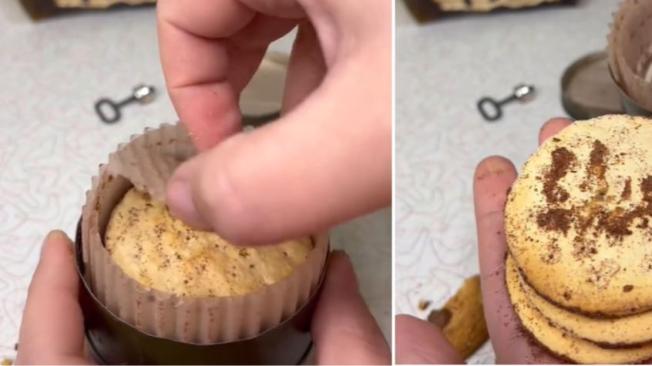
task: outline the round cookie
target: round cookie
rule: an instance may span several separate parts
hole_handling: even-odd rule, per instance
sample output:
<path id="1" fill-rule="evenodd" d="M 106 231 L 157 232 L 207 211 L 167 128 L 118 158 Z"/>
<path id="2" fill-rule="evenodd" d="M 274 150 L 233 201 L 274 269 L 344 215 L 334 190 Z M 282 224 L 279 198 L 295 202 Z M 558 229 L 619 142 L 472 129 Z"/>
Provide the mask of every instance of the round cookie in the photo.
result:
<path id="1" fill-rule="evenodd" d="M 520 286 L 530 302 L 543 316 L 555 324 L 558 328 L 562 328 L 577 337 L 596 343 L 618 347 L 624 345 L 634 345 L 652 342 L 652 311 L 620 318 L 593 318 L 565 310 L 550 303 L 535 292 L 519 275 Z"/>
<path id="2" fill-rule="evenodd" d="M 652 345 L 648 344 L 643 346 L 631 348 L 604 348 L 592 342 L 575 337 L 552 325 L 529 301 L 519 282 L 518 270 L 513 259 L 509 256 L 506 262 L 506 283 L 511 301 L 524 329 L 532 336 L 545 348 L 555 356 L 579 363 L 600 364 L 616 363 L 616 364 L 640 362 L 652 358 Z"/>
<path id="3" fill-rule="evenodd" d="M 213 233 L 194 230 L 170 215 L 164 204 L 151 200 L 149 196 L 132 188 L 113 210 L 105 235 L 105 245 L 115 263 L 128 275 L 146 287 L 182 296 L 227 296 L 242 295 L 279 281 L 289 276 L 299 264 L 303 263 L 314 246 L 310 238 L 285 242 L 275 245 L 252 247 L 234 246 Z"/>
<path id="4" fill-rule="evenodd" d="M 545 142 L 526 162 L 508 197 L 505 210 L 508 248 L 528 284 L 549 301 L 570 310 L 592 316 L 607 316 L 614 317 L 635 314 L 652 309 L 652 222 L 652 122 L 644 118 L 615 115 L 610 115 L 586 121 L 576 122 Z"/>

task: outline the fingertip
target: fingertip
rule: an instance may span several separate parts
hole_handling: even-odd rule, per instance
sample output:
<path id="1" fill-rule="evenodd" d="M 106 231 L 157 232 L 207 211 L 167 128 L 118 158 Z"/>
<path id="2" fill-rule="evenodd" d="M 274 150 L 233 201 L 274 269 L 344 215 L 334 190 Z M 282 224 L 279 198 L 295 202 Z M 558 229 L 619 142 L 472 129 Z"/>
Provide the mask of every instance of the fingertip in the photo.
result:
<path id="1" fill-rule="evenodd" d="M 49 258 L 55 255 L 72 255 L 72 241 L 68 237 L 66 233 L 60 230 L 53 230 L 48 233 L 45 238 L 41 250 L 41 258 Z"/>
<path id="2" fill-rule="evenodd" d="M 202 153 L 183 163 L 169 180 L 166 189 L 166 202 L 171 215 L 196 229 L 213 231 L 234 245 L 256 245 L 277 243 L 282 240 L 288 238 L 283 237 L 266 235 L 264 231 L 265 225 L 274 218 L 260 216 L 251 198 L 242 194 L 237 183 L 232 182 L 231 172 L 227 165 L 231 163 L 222 158 L 225 154 L 213 149 Z M 238 138 L 235 137 L 220 144 L 220 151 L 228 150 Z"/>
<path id="3" fill-rule="evenodd" d="M 76 292 L 77 278 L 77 274 L 74 268 L 73 248 L 72 242 L 64 232 L 60 230 L 52 230 L 45 238 L 42 246 L 40 259 L 30 284 L 30 291 L 35 287 L 47 287 L 53 285 L 60 285 L 67 290 L 71 289 Z"/>
<path id="4" fill-rule="evenodd" d="M 353 265 L 349 256 L 344 250 L 334 250 L 329 254 L 328 261 L 328 270 L 329 275 L 326 280 L 327 282 L 326 286 L 336 286 L 342 290 L 347 289 L 350 291 L 358 291 L 358 286 L 357 277 L 354 270 Z"/>
<path id="5" fill-rule="evenodd" d="M 550 119 L 543 124 L 539 132 L 539 144 L 542 144 L 546 140 L 551 137 L 558 133 L 566 127 L 570 125 L 573 121 L 567 118 L 561 117 L 556 117 Z"/>
<path id="6" fill-rule="evenodd" d="M 500 267 L 501 263 L 504 259 L 503 254 L 506 248 L 504 232 L 504 211 L 509 190 L 516 177 L 516 170 L 510 161 L 502 157 L 491 157 L 482 161 L 476 170 L 476 175 L 474 187 L 474 201 L 478 241 L 480 268 L 481 274 L 489 273 Z"/>
<path id="7" fill-rule="evenodd" d="M 332 251 L 329 256 L 329 267 L 342 267 L 339 269 L 352 274 L 354 273 L 352 263 L 349 255 L 344 250 L 338 249 Z"/>
<path id="8" fill-rule="evenodd" d="M 500 156 L 489 156 L 491 157 L 484 158 L 476 167 L 474 178 L 476 185 L 481 183 L 489 178 L 502 177 L 509 179 L 516 175 L 516 170 L 512 162 L 507 158 Z"/>
<path id="9" fill-rule="evenodd" d="M 171 215 L 194 228 L 201 229 L 208 229 L 209 227 L 204 221 L 197 210 L 193 198 L 191 186 L 188 180 L 182 177 L 174 176 L 168 183 L 166 190 L 166 202 Z"/>

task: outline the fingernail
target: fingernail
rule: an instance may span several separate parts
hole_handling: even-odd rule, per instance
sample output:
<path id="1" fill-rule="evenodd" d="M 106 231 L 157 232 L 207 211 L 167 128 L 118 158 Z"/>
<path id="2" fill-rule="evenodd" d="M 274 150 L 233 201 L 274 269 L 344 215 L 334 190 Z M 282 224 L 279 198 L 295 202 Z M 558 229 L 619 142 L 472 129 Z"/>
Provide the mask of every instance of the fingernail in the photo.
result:
<path id="1" fill-rule="evenodd" d="M 199 228 L 204 228 L 203 221 L 197 210 L 193 200 L 190 184 L 185 180 L 177 179 L 171 181 L 167 188 L 167 204 L 171 214 L 175 217 L 183 221 L 188 225 Z"/>
<path id="2" fill-rule="evenodd" d="M 68 237 L 66 233 L 60 230 L 51 230 L 46 236 L 43 242 L 40 255 L 43 256 L 44 252 L 49 244 L 55 242 L 60 241 L 65 243 L 69 243 Z M 71 251 L 73 251 L 69 244 L 65 246 Z"/>
<path id="3" fill-rule="evenodd" d="M 476 173 L 476 179 L 479 181 L 483 180 L 489 177 L 497 176 L 501 175 L 510 170 L 511 164 L 505 158 L 498 156 L 493 156 L 483 160 L 478 167 Z"/>
<path id="4" fill-rule="evenodd" d="M 44 240 L 44 242 L 46 242 L 58 240 L 64 240 L 64 241 L 68 240 L 67 236 L 64 231 L 58 230 L 51 230 L 46 236 Z"/>

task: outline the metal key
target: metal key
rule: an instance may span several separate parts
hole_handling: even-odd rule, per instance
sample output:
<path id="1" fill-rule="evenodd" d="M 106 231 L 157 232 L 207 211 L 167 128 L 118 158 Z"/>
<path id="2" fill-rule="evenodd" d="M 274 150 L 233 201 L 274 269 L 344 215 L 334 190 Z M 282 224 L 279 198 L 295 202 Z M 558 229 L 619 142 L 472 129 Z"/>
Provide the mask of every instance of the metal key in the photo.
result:
<path id="1" fill-rule="evenodd" d="M 125 99 L 117 102 L 107 98 L 99 99 L 95 104 L 95 111 L 103 122 L 109 124 L 115 123 L 121 119 L 121 108 L 131 103 L 136 102 L 140 104 L 147 104 L 154 100 L 155 94 L 155 89 L 153 86 L 145 85 L 138 85 L 132 90 L 132 95 Z"/>
<path id="2" fill-rule="evenodd" d="M 534 98 L 535 88 L 533 85 L 519 84 L 514 89 L 511 95 L 501 100 L 496 100 L 490 97 L 482 97 L 477 103 L 478 110 L 485 120 L 490 121 L 495 121 L 501 118 L 503 114 L 502 109 L 503 105 L 516 101 L 523 103 L 529 101 Z"/>

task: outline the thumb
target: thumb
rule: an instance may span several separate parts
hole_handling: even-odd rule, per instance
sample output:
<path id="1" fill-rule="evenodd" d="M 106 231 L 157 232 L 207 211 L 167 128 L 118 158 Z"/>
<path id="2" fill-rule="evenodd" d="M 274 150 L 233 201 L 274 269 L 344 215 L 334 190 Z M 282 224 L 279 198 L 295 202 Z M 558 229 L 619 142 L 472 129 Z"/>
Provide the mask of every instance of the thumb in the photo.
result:
<path id="1" fill-rule="evenodd" d="M 294 69 L 303 69 L 303 73 L 289 75 L 290 88 L 285 107 L 295 104 L 289 113 L 283 115 L 279 120 L 250 132 L 236 134 L 182 165 L 170 180 L 167 192 L 167 202 L 173 215 L 198 228 L 211 229 L 232 242 L 251 244 L 269 243 L 324 230 L 337 224 L 387 205 L 391 198 L 391 44 L 389 36 L 379 47 L 377 42 L 355 41 L 363 47 L 355 52 L 347 52 L 332 65 L 322 80 L 314 70 L 324 64 L 315 48 L 310 52 L 320 66 L 311 68 L 305 65 L 311 60 L 294 61 Z M 387 23 L 375 33 L 390 34 L 391 3 L 384 1 L 373 7 L 382 10 L 381 15 Z M 291 82 L 299 77 L 312 79 L 312 83 L 297 85 Z M 336 5 L 345 3 L 359 9 L 359 2 L 331 2 Z M 308 48 L 302 45 L 305 39 L 299 38 L 295 50 Z M 298 95 L 309 91 L 303 100 Z M 348 37 L 350 32 L 341 32 Z"/>
<path id="2" fill-rule="evenodd" d="M 46 238 L 44 242 L 39 263 L 30 285 L 20 330 L 18 355 L 16 360 L 17 364 L 73 364 L 89 363 L 83 357 L 83 317 L 78 301 L 78 277 L 74 266 L 71 242 L 62 231 L 52 231 Z"/>
<path id="3" fill-rule="evenodd" d="M 458 353 L 446 339 L 438 327 L 432 324 L 420 319 L 407 315 L 398 315 L 396 319 L 396 360 L 398 364 L 460 364 L 464 362 Z"/>
<path id="4" fill-rule="evenodd" d="M 326 278 L 312 322 L 312 333 L 315 344 L 315 364 L 389 364 L 391 360 L 389 347 L 380 329 L 361 296 L 351 262 L 343 252 L 334 252 L 330 255 Z"/>

